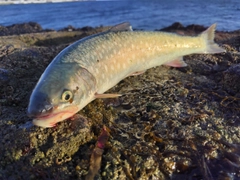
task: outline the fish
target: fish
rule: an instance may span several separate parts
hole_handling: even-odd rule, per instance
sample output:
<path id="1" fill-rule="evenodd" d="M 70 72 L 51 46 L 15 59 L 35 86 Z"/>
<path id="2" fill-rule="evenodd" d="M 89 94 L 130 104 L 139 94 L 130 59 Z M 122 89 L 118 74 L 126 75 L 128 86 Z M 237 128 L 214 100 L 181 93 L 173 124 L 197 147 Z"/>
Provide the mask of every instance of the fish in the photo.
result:
<path id="1" fill-rule="evenodd" d="M 214 42 L 216 24 L 211 25 L 208 29 L 196 36 L 185 36 L 171 33 L 156 31 L 133 31 L 130 22 L 125 22 L 114 26 L 106 31 L 86 37 L 75 42 L 64 49 L 55 57 L 42 74 L 31 94 L 27 111 L 28 116 L 33 119 L 33 124 L 42 127 L 53 127 L 59 122 L 69 118 L 85 107 L 89 103 L 97 98 L 115 98 L 121 96 L 121 94 L 106 94 L 104 93 L 126 77 L 140 74 L 153 67 L 164 65 L 175 67 L 184 67 L 188 65 L 183 61 L 183 56 L 193 54 L 210 54 L 226 52 L 226 51 Z"/>

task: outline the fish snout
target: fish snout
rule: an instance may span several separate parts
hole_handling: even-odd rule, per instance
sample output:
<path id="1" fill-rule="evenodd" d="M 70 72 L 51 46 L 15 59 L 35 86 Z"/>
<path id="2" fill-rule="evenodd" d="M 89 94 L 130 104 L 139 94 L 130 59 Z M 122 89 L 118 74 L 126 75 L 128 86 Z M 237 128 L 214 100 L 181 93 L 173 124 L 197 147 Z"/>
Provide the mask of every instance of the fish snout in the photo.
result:
<path id="1" fill-rule="evenodd" d="M 47 96 L 47 95 L 43 93 L 39 93 L 35 94 L 33 93 L 30 98 L 29 107 L 28 105 L 27 114 L 30 118 L 35 118 L 41 116 L 45 116 L 52 112 L 53 108 L 53 106 L 51 102 Z"/>

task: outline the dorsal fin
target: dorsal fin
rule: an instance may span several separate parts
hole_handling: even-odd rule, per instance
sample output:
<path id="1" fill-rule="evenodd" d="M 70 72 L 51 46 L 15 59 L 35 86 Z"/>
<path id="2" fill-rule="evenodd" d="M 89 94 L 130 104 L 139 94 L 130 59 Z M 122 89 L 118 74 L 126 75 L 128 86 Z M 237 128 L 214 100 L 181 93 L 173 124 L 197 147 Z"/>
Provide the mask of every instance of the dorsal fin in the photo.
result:
<path id="1" fill-rule="evenodd" d="M 115 31 L 113 32 L 118 31 L 133 31 L 132 28 L 131 24 L 128 22 L 124 22 L 119 24 L 118 24 L 109 29 L 109 31 Z"/>

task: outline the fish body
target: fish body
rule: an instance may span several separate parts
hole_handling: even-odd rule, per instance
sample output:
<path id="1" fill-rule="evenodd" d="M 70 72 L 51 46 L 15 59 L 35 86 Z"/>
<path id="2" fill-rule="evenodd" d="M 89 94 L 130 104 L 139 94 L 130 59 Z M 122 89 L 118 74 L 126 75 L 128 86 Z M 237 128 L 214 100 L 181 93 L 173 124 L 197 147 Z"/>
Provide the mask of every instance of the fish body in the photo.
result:
<path id="1" fill-rule="evenodd" d="M 117 84 L 121 80 L 129 76 L 143 72 L 147 69 L 164 64 L 169 66 L 180 67 L 186 66 L 186 64 L 182 59 L 183 56 L 197 53 L 219 53 L 225 51 L 213 42 L 214 36 L 215 24 L 210 27 L 200 35 L 194 37 L 188 36 L 183 36 L 171 33 L 159 32 L 131 31 L 129 23 L 124 23 L 114 27 L 109 31 L 87 37 L 76 42 L 69 46 L 59 53 L 49 65 L 39 80 L 31 95 L 28 110 L 29 117 L 34 117 L 33 124 L 44 127 L 52 127 L 58 122 L 68 118 L 75 114 L 90 102 L 97 98 L 115 97 L 119 95 L 111 94 L 102 94 L 106 91 Z"/>

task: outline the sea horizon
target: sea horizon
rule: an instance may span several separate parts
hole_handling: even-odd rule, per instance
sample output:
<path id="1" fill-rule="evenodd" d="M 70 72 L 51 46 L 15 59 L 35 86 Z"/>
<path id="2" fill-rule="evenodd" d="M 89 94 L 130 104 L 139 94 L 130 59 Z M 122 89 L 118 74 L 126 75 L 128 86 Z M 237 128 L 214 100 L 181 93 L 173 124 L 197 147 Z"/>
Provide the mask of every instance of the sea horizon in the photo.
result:
<path id="1" fill-rule="evenodd" d="M 133 28 L 147 30 L 151 30 L 160 29 L 169 26 L 175 22 L 179 22 L 185 26 L 193 24 L 199 24 L 207 27 L 214 23 L 217 23 L 217 30 L 228 31 L 236 30 L 240 29 L 240 22 L 236 20 L 240 17 L 240 4 L 235 0 L 226 1 L 224 0 L 220 0 L 217 4 L 214 0 L 210 0 L 207 2 L 198 2 L 187 0 L 179 4 L 177 0 L 169 1 L 107 1 L 72 1 L 70 2 L 61 2 L 33 4 L 15 4 L 1 5 L 0 8 L 1 15 L 0 16 L 0 26 L 8 26 L 14 24 L 18 24 L 30 22 L 35 22 L 41 25 L 43 29 L 50 29 L 59 30 L 70 25 L 76 28 L 88 26 L 92 27 L 113 25 L 127 21 L 132 24 Z"/>

